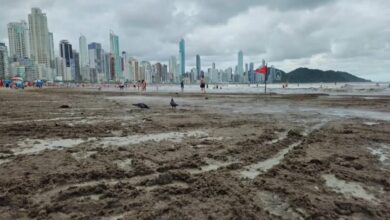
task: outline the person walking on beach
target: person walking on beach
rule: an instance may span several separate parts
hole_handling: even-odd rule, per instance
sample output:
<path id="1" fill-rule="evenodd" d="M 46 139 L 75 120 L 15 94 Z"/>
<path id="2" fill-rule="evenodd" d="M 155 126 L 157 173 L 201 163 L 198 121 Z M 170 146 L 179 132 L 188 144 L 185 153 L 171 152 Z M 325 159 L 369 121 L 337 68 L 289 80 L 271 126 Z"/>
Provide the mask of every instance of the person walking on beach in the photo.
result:
<path id="1" fill-rule="evenodd" d="M 184 92 L 184 80 L 182 80 L 181 83 L 181 92 Z"/>
<path id="2" fill-rule="evenodd" d="M 203 93 L 205 93 L 205 81 L 203 77 L 202 77 L 200 81 L 200 86 L 202 94 Z"/>
<path id="3" fill-rule="evenodd" d="M 140 94 L 144 94 L 142 93 L 146 92 L 146 81 L 144 80 L 142 80 L 140 84 Z"/>

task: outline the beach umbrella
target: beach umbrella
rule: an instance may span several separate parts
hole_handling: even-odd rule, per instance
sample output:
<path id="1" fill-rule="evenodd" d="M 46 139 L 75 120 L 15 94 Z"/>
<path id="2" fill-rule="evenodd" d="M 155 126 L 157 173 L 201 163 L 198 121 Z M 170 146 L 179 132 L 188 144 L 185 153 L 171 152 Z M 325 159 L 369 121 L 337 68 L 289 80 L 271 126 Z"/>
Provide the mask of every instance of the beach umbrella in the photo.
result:
<path id="1" fill-rule="evenodd" d="M 16 81 L 23 81 L 23 78 L 19 77 L 12 77 L 11 80 Z"/>

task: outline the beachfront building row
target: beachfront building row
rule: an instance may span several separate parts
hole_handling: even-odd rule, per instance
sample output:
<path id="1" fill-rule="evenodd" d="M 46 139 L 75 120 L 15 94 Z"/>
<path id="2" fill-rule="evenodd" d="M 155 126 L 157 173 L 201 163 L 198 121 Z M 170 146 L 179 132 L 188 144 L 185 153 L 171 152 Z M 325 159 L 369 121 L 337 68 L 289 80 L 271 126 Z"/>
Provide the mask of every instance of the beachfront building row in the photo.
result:
<path id="1" fill-rule="evenodd" d="M 235 68 L 217 69 L 215 62 L 207 71 L 202 71 L 201 57 L 198 53 L 195 57 L 196 66 L 190 70 L 186 68 L 186 44 L 184 39 L 180 40 L 178 46 L 178 60 L 174 54 L 170 56 L 167 63 L 152 63 L 148 61 L 140 61 L 130 55 L 125 51 L 120 50 L 120 37 L 112 31 L 109 32 L 109 50 L 105 52 L 101 43 L 95 42 L 88 43 L 87 39 L 83 34 L 79 38 L 78 52 L 73 44 L 66 40 L 61 40 L 58 45 L 58 57 L 55 53 L 54 34 L 49 31 L 47 17 L 40 8 L 32 8 L 27 21 L 9 22 L 8 27 L 9 48 L 4 43 L 0 43 L 0 79 L 10 78 L 14 76 L 19 76 L 27 80 L 43 79 L 48 81 L 98 83 L 115 82 L 134 82 L 145 80 L 150 83 L 179 83 L 182 79 L 189 83 L 196 83 L 203 78 L 209 83 L 255 83 L 264 80 L 262 76 L 255 73 L 254 63 L 244 64 L 244 53 L 240 50 L 237 55 L 237 64 Z"/>

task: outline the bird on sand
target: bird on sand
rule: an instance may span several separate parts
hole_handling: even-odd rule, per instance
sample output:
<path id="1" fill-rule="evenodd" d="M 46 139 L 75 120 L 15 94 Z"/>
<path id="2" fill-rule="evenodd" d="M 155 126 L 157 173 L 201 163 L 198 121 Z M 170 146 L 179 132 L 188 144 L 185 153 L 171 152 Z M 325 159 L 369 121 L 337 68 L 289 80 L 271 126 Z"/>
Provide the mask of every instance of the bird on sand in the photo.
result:
<path id="1" fill-rule="evenodd" d="M 173 100 L 175 99 L 171 98 L 170 104 L 172 108 L 175 108 L 179 105 Z"/>
<path id="2" fill-rule="evenodd" d="M 149 106 L 145 105 L 147 104 L 141 103 L 136 103 L 138 104 L 133 104 L 133 106 L 136 106 L 142 109 L 149 109 Z"/>

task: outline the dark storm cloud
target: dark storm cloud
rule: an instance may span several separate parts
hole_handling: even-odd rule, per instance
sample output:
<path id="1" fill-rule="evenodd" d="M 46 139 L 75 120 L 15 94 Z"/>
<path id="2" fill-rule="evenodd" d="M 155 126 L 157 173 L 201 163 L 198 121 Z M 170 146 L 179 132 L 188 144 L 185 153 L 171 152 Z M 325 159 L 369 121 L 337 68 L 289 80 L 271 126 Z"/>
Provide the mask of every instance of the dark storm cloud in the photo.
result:
<path id="1" fill-rule="evenodd" d="M 251 7 L 260 6 L 264 6 L 270 9 L 275 9 L 284 11 L 302 9 L 307 9 L 314 8 L 318 6 L 326 4 L 334 0 L 243 0 L 237 1 L 215 0 L 199 0 L 195 1 L 199 6 L 199 13 L 198 15 L 199 19 L 207 23 L 217 23 L 226 22 L 230 18 L 250 9 Z"/>
<path id="2" fill-rule="evenodd" d="M 119 0 L 112 1 L 100 0 L 0 0 L 1 5 L 0 22 L 0 41 L 8 42 L 6 24 L 13 21 L 26 20 L 31 7 L 40 7 L 48 16 L 49 28 L 54 34 L 56 50 L 60 40 L 67 39 L 78 49 L 78 36 L 83 33 L 89 42 L 101 42 L 105 50 L 109 50 L 109 31 L 113 30 L 120 38 L 120 47 L 131 56 L 141 59 L 166 62 L 170 55 L 178 55 L 178 42 L 182 37 L 186 40 L 188 68 L 193 66 L 196 53 L 202 55 L 202 64 L 207 68 L 214 60 L 219 68 L 235 67 L 238 50 L 244 50 L 245 62 L 259 63 L 263 57 L 269 62 L 287 70 L 293 69 L 302 65 L 327 69 L 339 68 L 339 70 L 350 71 L 357 74 L 369 72 L 373 79 L 390 80 L 390 73 L 388 75 L 390 50 L 390 2 L 386 0 L 263 0 Z"/>

